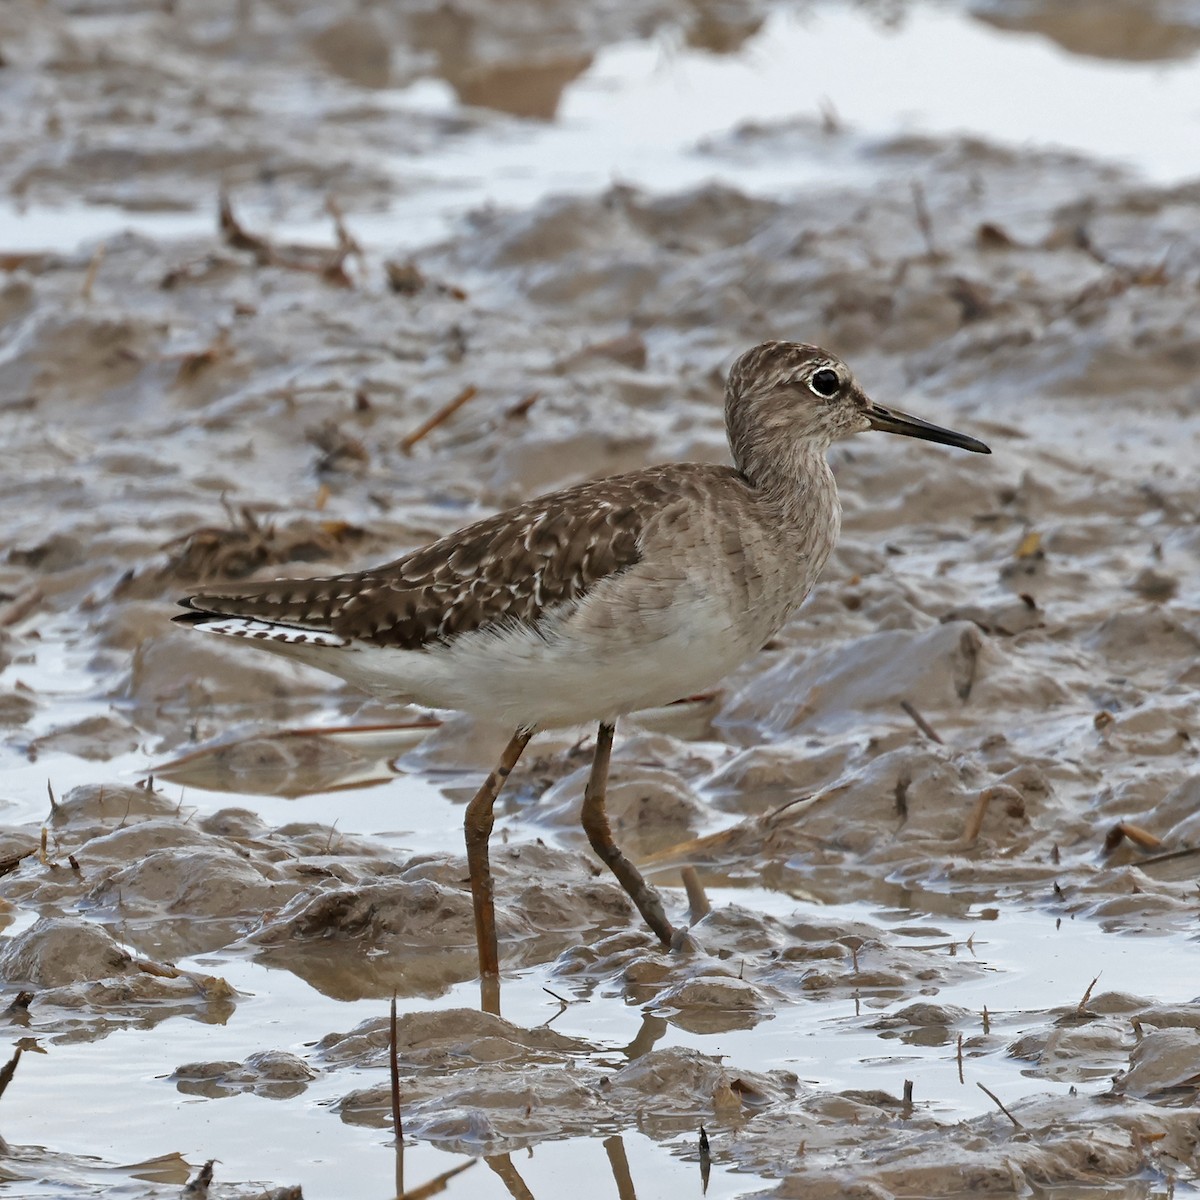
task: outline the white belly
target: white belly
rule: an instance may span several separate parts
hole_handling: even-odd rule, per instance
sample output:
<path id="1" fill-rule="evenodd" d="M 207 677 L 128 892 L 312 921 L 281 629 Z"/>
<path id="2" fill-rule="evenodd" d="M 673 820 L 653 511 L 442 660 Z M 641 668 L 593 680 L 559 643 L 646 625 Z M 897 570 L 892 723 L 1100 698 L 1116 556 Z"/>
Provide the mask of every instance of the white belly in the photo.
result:
<path id="1" fill-rule="evenodd" d="M 561 727 L 614 718 L 637 710 L 662 705 L 712 686 L 762 646 L 776 623 L 771 613 L 758 620 L 731 612 L 726 598 L 688 586 L 687 581 L 671 580 L 669 601 L 662 602 L 667 590 L 637 586 L 627 577 L 607 589 L 603 584 L 589 600 L 544 623 L 544 634 L 524 626 L 473 632 L 457 638 L 450 646 L 418 651 L 358 646 L 339 652 L 340 663 L 320 663 L 364 689 L 431 707 L 487 715 L 511 726 Z"/>
<path id="2" fill-rule="evenodd" d="M 253 619 L 222 618 L 199 627 L 252 640 L 255 645 L 330 672 L 373 694 L 430 707 L 479 714 L 515 727 L 562 727 L 615 718 L 641 709 L 659 706 L 710 687 L 762 647 L 808 590 L 811 563 L 782 561 L 765 545 L 757 557 L 734 556 L 736 570 L 723 570 L 721 557 L 699 553 L 682 559 L 665 555 L 599 581 L 581 601 L 544 614 L 536 628 L 515 622 L 462 634 L 450 644 L 411 650 L 346 640 L 337 635 L 276 627 Z"/>

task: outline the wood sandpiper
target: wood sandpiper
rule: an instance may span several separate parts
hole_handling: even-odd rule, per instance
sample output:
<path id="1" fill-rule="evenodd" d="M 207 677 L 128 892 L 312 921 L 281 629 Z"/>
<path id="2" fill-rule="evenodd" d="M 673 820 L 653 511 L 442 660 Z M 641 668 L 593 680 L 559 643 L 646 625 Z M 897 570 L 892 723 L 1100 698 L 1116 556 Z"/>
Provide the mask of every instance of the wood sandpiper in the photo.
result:
<path id="1" fill-rule="evenodd" d="M 813 345 L 769 341 L 740 355 L 727 378 L 725 416 L 733 466 L 673 463 L 588 482 L 542 496 L 459 530 L 384 566 L 330 577 L 244 584 L 189 595 L 175 620 L 249 643 L 340 676 L 369 692 L 403 702 L 486 715 L 516 729 L 500 760 L 465 810 L 465 834 L 485 1009 L 499 1012 L 499 968 L 488 846 L 497 795 L 536 729 L 600 723 L 582 810 L 582 824 L 596 853 L 609 866 L 664 946 L 676 937 L 660 897 L 614 842 L 604 807 L 608 768 L 616 718 L 706 689 L 765 645 L 805 599 L 837 541 L 842 510 L 826 454 L 833 441 L 872 429 L 990 454 L 983 442 L 871 402 L 838 357 Z"/>

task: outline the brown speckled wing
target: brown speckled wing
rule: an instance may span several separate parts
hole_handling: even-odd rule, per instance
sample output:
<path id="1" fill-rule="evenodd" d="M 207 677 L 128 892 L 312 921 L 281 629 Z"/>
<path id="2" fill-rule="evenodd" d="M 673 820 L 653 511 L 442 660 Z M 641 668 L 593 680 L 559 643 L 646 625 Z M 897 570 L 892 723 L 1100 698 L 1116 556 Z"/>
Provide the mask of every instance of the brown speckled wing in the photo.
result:
<path id="1" fill-rule="evenodd" d="M 542 497 L 471 525 L 391 563 L 362 572 L 318 579 L 287 580 L 195 594 L 179 601 L 188 610 L 175 620 L 195 624 L 213 616 L 241 617 L 331 633 L 371 644 L 411 650 L 450 642 L 463 633 L 516 621 L 533 625 L 551 608 L 580 599 L 600 580 L 631 566 L 640 559 L 640 538 L 645 523 L 673 493 L 670 467 L 590 482 Z"/>

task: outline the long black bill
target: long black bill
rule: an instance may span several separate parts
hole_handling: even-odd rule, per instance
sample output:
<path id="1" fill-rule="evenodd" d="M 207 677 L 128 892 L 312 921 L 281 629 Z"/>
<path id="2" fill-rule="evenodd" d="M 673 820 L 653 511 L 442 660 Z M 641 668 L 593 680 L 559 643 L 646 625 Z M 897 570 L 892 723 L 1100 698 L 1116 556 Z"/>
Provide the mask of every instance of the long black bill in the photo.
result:
<path id="1" fill-rule="evenodd" d="M 948 445 L 981 454 L 991 454 L 990 448 L 982 442 L 970 436 L 941 427 L 914 416 L 873 403 L 866 413 L 872 429 L 921 439 Z"/>

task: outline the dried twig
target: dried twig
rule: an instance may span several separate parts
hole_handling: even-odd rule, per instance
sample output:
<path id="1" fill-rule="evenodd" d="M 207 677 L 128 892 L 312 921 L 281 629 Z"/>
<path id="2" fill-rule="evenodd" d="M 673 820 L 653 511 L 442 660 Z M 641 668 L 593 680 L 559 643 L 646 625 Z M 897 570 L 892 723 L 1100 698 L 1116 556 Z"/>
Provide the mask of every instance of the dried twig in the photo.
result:
<path id="1" fill-rule="evenodd" d="M 186 1200 L 206 1200 L 209 1194 L 209 1189 L 213 1176 L 213 1168 L 215 1160 L 208 1160 L 202 1167 L 195 1179 L 188 1183 L 183 1190 L 182 1197 Z"/>
<path id="2" fill-rule="evenodd" d="M 1123 821 L 1114 825 L 1105 837 L 1103 853 L 1110 854 L 1124 841 L 1128 841 L 1141 850 L 1160 850 L 1164 844 L 1160 838 L 1139 826 Z"/>
<path id="3" fill-rule="evenodd" d="M 530 393 L 506 410 L 505 416 L 509 418 L 522 418 L 526 416 L 534 405 L 540 398 L 540 392 L 535 391 Z"/>
<path id="4" fill-rule="evenodd" d="M 1012 1123 L 1015 1128 L 1022 1129 L 1023 1127 L 1021 1123 L 1007 1108 L 994 1093 L 982 1083 L 977 1081 L 977 1087 L 985 1093 L 996 1105 L 1000 1110 Z"/>
<path id="5" fill-rule="evenodd" d="M 1083 1015 L 1087 1010 L 1087 1006 L 1090 1000 L 1094 988 L 1101 975 L 1097 975 L 1091 981 L 1076 1008 L 1076 1014 Z"/>
<path id="6" fill-rule="evenodd" d="M 1137 865 L 1140 867 L 1174 860 L 1200 854 L 1200 846 L 1179 849 L 1150 856 L 1139 861 Z"/>
<path id="7" fill-rule="evenodd" d="M 218 222 L 219 230 L 225 241 L 231 248 L 250 252 L 254 255 L 259 265 L 266 265 L 272 262 L 274 257 L 273 249 L 265 239 L 244 229 L 233 213 L 232 205 L 227 193 L 223 192 L 219 196 L 218 213 Z"/>
<path id="8" fill-rule="evenodd" d="M 95 281 L 106 254 L 106 244 L 102 242 L 97 247 L 90 261 L 81 285 L 81 296 L 85 301 L 91 299 Z"/>
<path id="9" fill-rule="evenodd" d="M 693 925 L 708 915 L 711 910 L 711 906 L 695 867 L 690 865 L 682 868 L 681 875 L 689 903 L 689 925 Z"/>
<path id="10" fill-rule="evenodd" d="M 292 245 L 277 247 L 264 237 L 250 232 L 243 227 L 234 215 L 228 195 L 222 191 L 219 200 L 218 223 L 222 237 L 231 248 L 251 252 L 258 266 L 271 266 L 315 274 L 338 286 L 351 287 L 353 283 L 345 269 L 345 260 L 350 254 L 359 252 L 356 243 L 335 215 L 338 244 L 333 247 L 321 247 Z"/>
<path id="11" fill-rule="evenodd" d="M 900 706 L 913 721 L 922 734 L 937 744 L 944 744 L 942 738 L 910 701 L 906 699 L 900 702 Z"/>
<path id="12" fill-rule="evenodd" d="M 2 1097 L 12 1079 L 19 1061 L 22 1054 L 22 1049 L 17 1046 L 11 1058 L 0 1070 L 0 1095 Z"/>
<path id="13" fill-rule="evenodd" d="M 962 838 L 963 843 L 969 845 L 975 842 L 978 838 L 992 798 L 993 789 L 987 788 L 980 794 L 975 803 L 964 827 Z"/>
<path id="14" fill-rule="evenodd" d="M 926 246 L 927 254 L 930 259 L 937 259 L 941 257 L 934 241 L 932 223 L 926 200 L 923 185 L 917 180 L 913 180 L 910 185 L 912 195 L 916 221 Z"/>
<path id="15" fill-rule="evenodd" d="M 339 248 L 347 254 L 353 254 L 361 260 L 363 256 L 362 247 L 348 230 L 340 204 L 334 196 L 330 195 L 326 200 L 326 210 L 333 220 Z"/>
<path id="16" fill-rule="evenodd" d="M 398 1037 L 397 1006 L 396 992 L 392 993 L 390 1008 L 389 1041 L 389 1060 L 392 1120 L 395 1140 L 400 1144 L 403 1140 L 403 1129 L 400 1102 L 400 1091 L 397 1044 Z"/>
<path id="17" fill-rule="evenodd" d="M 410 453 L 413 447 L 433 430 L 445 422 L 460 408 L 478 394 L 478 389 L 473 385 L 469 385 L 400 442 L 400 450 L 406 454 Z"/>

